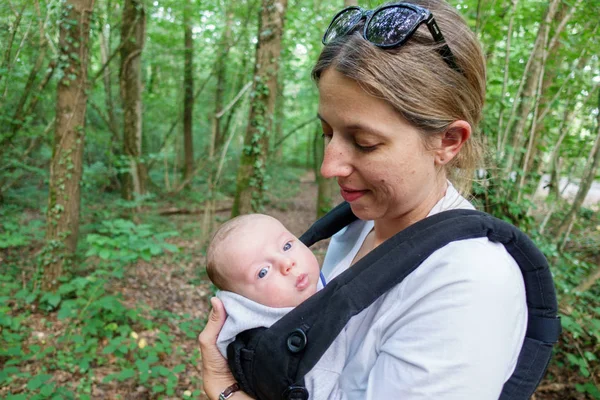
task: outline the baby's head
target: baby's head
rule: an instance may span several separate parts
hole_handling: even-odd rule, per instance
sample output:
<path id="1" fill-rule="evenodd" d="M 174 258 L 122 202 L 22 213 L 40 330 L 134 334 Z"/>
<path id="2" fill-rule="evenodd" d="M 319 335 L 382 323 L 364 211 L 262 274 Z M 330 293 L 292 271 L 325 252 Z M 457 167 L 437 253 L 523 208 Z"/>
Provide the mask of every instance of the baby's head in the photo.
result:
<path id="1" fill-rule="evenodd" d="M 286 307 L 294 307 L 298 305 L 316 292 L 320 273 L 318 262 L 312 252 L 292 234 L 275 218 L 261 214 L 250 214 L 234 218 L 221 226 L 214 235 L 207 252 L 207 272 L 210 279 L 219 289 L 231 291 L 263 305 L 279 308 Z"/>

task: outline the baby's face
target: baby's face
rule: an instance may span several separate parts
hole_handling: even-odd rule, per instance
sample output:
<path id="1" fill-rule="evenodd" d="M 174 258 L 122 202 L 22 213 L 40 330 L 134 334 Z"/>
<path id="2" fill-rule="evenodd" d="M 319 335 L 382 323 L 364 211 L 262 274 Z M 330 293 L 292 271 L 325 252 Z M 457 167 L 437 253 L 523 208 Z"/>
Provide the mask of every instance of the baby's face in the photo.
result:
<path id="1" fill-rule="evenodd" d="M 254 301 L 267 306 L 279 308 L 286 307 L 294 307 L 298 305 L 316 292 L 320 273 L 318 262 L 312 252 L 278 221 L 271 217 L 260 215 L 232 232 L 220 246 L 222 270 L 222 274 L 229 284 L 230 290 Z"/>

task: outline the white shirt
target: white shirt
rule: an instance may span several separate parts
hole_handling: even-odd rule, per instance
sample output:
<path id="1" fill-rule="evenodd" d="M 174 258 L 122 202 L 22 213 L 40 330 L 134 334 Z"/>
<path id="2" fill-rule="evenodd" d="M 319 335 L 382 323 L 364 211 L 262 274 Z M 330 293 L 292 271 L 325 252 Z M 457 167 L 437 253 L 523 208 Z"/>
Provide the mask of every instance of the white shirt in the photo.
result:
<path id="1" fill-rule="evenodd" d="M 453 242 L 434 253 L 402 282 L 380 298 L 372 305 L 350 320 L 346 327 L 348 342 L 348 355 L 338 386 L 349 400 L 393 399 L 410 400 L 432 399 L 455 400 L 494 400 L 498 398 L 504 383 L 514 371 L 527 326 L 527 312 L 523 279 L 518 266 L 502 245 L 490 242 L 486 237 Z M 373 226 L 373 222 L 358 220 L 333 236 L 324 261 L 323 271 L 328 281 L 347 269 Z M 449 184 L 446 194 L 431 210 L 430 215 L 449 209 L 473 209 L 472 205 Z"/>

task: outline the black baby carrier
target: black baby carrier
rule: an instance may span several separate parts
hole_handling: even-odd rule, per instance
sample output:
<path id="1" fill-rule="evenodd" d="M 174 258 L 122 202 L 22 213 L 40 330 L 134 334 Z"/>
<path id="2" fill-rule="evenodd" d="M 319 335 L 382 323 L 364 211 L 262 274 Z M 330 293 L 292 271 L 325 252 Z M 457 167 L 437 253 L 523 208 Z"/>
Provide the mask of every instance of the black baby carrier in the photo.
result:
<path id="1" fill-rule="evenodd" d="M 551 357 L 553 344 L 557 342 L 561 327 L 557 314 L 557 304 L 552 277 L 546 259 L 527 236 L 513 226 L 482 212 L 470 210 L 450 210 L 431 216 L 412 225 L 386 241 L 369 253 L 350 268 L 328 283 L 326 287 L 301 304 L 269 328 L 257 328 L 240 333 L 227 349 L 229 366 L 242 389 L 252 397 L 263 400 L 304 400 L 310 397 L 304 385 L 304 376 L 311 370 L 352 317 L 366 308 L 387 291 L 398 284 L 434 252 L 452 241 L 483 237 L 503 245 L 519 265 L 524 279 L 528 310 L 528 323 L 525 339 L 513 374 L 503 387 L 500 400 L 512 400 L 529 399 L 542 378 Z M 300 239 L 309 246 L 334 234 L 356 219 L 347 203 L 342 203 L 314 224 Z"/>

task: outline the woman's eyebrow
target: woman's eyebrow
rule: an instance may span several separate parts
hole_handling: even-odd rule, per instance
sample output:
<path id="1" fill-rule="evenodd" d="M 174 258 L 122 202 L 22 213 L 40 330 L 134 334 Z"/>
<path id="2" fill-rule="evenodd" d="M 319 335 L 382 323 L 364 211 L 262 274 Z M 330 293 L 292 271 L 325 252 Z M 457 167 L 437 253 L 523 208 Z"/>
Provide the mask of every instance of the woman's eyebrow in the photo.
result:
<path id="1" fill-rule="evenodd" d="M 349 132 L 353 132 L 360 131 L 370 133 L 381 136 L 384 135 L 380 131 L 374 128 L 363 125 L 357 122 L 356 123 L 352 123 L 348 126 L 344 126 L 344 130 L 345 130 Z M 325 123 L 329 125 L 329 124 L 318 112 L 317 114 L 317 118 L 318 118 Z"/>

